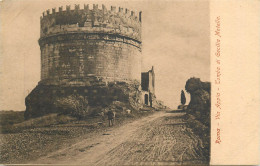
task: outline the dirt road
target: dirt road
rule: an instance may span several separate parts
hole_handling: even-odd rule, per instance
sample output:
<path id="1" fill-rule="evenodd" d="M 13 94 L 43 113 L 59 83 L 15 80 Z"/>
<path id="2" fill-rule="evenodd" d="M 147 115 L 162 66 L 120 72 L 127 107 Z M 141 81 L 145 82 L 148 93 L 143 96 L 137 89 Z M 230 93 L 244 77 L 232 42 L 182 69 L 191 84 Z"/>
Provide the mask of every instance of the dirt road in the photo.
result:
<path id="1" fill-rule="evenodd" d="M 124 125 L 119 127 L 112 128 L 105 132 L 96 135 L 90 138 L 85 139 L 71 146 L 50 154 L 47 156 L 40 158 L 36 161 L 30 162 L 36 164 L 67 164 L 102 165 L 168 165 L 191 164 L 207 164 L 205 156 L 203 156 L 202 151 L 203 147 L 200 139 L 192 133 L 190 129 L 186 127 L 185 121 L 183 119 L 183 113 L 158 112 L 152 115 Z"/>

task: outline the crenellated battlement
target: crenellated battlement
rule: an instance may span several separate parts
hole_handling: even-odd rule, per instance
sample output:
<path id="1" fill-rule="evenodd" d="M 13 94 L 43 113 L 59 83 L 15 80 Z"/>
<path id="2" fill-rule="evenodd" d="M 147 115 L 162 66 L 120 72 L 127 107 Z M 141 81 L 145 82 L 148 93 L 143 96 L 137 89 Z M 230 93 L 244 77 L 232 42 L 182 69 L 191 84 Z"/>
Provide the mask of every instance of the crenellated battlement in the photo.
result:
<path id="1" fill-rule="evenodd" d="M 44 11 L 41 19 L 41 38 L 44 37 L 52 36 L 56 34 L 73 33 L 77 32 L 92 33 L 96 33 L 100 32 L 103 33 L 114 34 L 128 37 L 136 40 L 141 41 L 141 11 L 137 17 L 135 12 L 128 9 L 120 8 L 122 7 L 117 8 L 113 6 L 108 10 L 104 4 L 100 9 L 97 4 L 93 4 L 93 8 L 91 10 L 89 4 L 82 6 L 76 4 L 73 8 L 69 5 L 64 8 L 63 6 L 59 7 L 57 11 L 56 8 L 54 8 Z"/>
<path id="2" fill-rule="evenodd" d="M 48 9 L 47 10 L 43 12 L 43 16 L 41 18 L 45 17 L 45 16 L 62 13 L 64 14 L 64 12 L 70 12 L 68 13 L 79 11 L 93 11 L 102 10 L 104 12 L 124 13 L 127 15 L 129 15 L 133 16 L 137 18 L 137 16 L 135 16 L 135 12 L 128 9 L 126 7 L 125 11 L 124 8 L 118 7 L 118 11 L 117 8 L 115 6 L 111 6 L 110 10 L 107 10 L 106 6 L 104 5 L 102 5 L 102 8 L 99 8 L 98 4 L 93 4 L 93 8 L 91 10 L 89 4 L 84 4 L 84 6 L 83 7 L 78 4 L 75 4 L 73 9 L 71 6 L 72 5 L 66 5 L 66 8 L 63 8 L 63 6 L 59 7 L 59 8 L 57 11 L 56 8 Z M 140 15 L 138 18 L 139 22 L 141 20 Z"/>

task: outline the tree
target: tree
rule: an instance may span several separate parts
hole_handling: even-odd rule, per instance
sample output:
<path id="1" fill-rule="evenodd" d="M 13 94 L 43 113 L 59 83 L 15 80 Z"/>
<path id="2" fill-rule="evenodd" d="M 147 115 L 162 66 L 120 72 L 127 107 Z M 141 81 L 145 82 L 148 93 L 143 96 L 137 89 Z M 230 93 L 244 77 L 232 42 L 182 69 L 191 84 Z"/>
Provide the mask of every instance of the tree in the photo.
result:
<path id="1" fill-rule="evenodd" d="M 186 102 L 186 99 L 184 91 L 182 89 L 181 94 L 181 103 L 183 106 Z"/>

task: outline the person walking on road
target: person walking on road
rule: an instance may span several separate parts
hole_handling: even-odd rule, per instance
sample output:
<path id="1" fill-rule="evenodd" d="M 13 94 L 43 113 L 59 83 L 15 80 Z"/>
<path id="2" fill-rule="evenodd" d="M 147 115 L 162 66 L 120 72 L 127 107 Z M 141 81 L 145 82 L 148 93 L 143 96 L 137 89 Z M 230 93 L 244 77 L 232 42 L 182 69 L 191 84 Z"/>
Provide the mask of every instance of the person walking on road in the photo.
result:
<path id="1" fill-rule="evenodd" d="M 114 118 L 114 114 L 110 109 L 107 113 L 109 123 L 109 127 L 112 126 L 113 126 Z"/>

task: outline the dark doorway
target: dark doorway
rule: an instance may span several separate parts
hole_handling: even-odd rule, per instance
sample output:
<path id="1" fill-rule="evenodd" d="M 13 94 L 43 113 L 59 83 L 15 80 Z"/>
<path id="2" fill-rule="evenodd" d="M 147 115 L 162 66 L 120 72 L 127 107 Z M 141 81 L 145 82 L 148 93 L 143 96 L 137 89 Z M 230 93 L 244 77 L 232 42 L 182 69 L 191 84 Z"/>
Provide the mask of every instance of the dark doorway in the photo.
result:
<path id="1" fill-rule="evenodd" d="M 144 99 L 145 97 L 145 104 L 148 105 L 148 94 L 145 94 Z"/>

